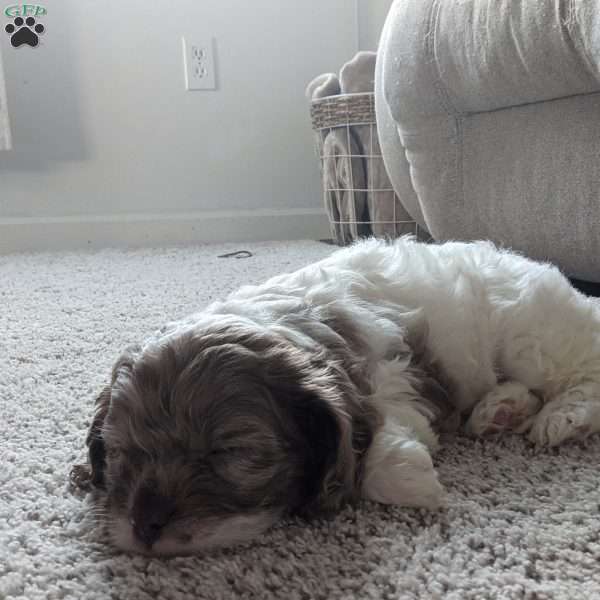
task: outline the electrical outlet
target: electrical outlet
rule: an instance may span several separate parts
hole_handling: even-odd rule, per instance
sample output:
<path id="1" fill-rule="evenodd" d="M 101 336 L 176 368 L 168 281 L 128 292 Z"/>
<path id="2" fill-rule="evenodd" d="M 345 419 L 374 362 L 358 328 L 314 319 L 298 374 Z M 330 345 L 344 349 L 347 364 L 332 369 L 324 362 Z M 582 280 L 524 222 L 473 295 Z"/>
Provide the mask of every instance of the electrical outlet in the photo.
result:
<path id="1" fill-rule="evenodd" d="M 185 80 L 186 90 L 216 90 L 216 77 L 213 47 L 213 40 L 191 42 L 182 37 L 183 47 Z"/>

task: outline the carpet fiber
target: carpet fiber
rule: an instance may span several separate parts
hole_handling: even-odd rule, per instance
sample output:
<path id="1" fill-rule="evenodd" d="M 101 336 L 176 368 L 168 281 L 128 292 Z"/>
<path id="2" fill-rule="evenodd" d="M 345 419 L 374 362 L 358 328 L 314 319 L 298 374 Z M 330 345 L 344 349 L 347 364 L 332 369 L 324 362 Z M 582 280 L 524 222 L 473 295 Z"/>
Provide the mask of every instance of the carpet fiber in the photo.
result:
<path id="1" fill-rule="evenodd" d="M 17 255 L 0 258 L 0 599 L 150 600 L 233 599 L 420 598 L 454 600 L 497 598 L 502 599 L 600 598 L 600 438 L 537 454 L 520 438 L 480 441 L 453 437 L 436 457 L 441 479 L 449 491 L 448 508 L 435 513 L 369 504 L 347 509 L 331 520 L 308 524 L 297 521 L 276 528 L 253 545 L 208 556 L 162 560 L 120 555 L 104 544 L 87 512 L 85 499 L 69 492 L 67 480 L 71 464 L 82 460 L 84 439 L 94 396 L 106 380 L 110 366 L 121 348 L 153 331 L 165 321 L 188 314 L 246 282 L 256 282 L 278 272 L 293 269 L 329 254 L 334 248 L 314 242 L 205 246 L 175 249 Z M 244 248 L 254 253 L 250 258 L 217 258 L 222 254 Z"/>

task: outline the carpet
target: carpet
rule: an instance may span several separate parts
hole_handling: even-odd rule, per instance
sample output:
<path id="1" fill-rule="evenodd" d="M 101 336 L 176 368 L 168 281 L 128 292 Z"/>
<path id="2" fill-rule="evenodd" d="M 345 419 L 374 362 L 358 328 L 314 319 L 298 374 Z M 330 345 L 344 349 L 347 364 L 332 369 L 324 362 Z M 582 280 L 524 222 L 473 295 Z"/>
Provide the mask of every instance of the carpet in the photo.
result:
<path id="1" fill-rule="evenodd" d="M 233 599 L 461 599 L 600 599 L 600 438 L 537 454 L 518 436 L 479 442 L 460 437 L 447 440 L 435 460 L 449 495 L 448 508 L 436 512 L 366 504 L 344 510 L 334 518 L 308 524 L 298 520 L 279 526 L 249 546 L 189 558 L 153 559 L 119 554 L 103 543 L 81 497 L 70 493 L 67 483 L 70 466 L 84 457 L 83 443 L 95 393 L 100 389 L 119 350 L 160 326 L 164 321 L 186 315 L 244 283 L 257 282 L 280 271 L 293 269 L 330 254 L 334 248 L 315 242 L 289 242 L 140 250 L 26 254 L 0 257 L 0 599 L 150 600 Z M 247 258 L 217 258 L 238 249 L 249 249 L 253 255 Z"/>

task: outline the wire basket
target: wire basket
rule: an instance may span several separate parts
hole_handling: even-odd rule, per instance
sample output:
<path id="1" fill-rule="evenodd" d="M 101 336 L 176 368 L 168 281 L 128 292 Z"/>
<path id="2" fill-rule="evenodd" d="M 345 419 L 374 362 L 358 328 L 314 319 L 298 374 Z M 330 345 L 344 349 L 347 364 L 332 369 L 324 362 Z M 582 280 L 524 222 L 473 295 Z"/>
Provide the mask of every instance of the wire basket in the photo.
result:
<path id="1" fill-rule="evenodd" d="M 370 236 L 392 238 L 411 233 L 421 238 L 421 232 L 418 225 L 407 213 L 395 192 L 385 169 L 377 132 L 373 92 L 328 97 L 311 102 L 311 118 L 316 137 L 316 147 L 322 177 L 324 203 L 328 214 L 332 237 L 341 246 L 363 237 Z"/>

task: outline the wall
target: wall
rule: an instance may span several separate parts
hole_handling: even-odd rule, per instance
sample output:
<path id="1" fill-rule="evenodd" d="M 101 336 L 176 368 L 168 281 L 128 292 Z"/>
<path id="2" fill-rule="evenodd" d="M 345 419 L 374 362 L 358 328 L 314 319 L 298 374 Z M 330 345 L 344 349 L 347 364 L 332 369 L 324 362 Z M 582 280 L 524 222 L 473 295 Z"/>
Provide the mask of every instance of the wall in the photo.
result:
<path id="1" fill-rule="evenodd" d="M 213 0 L 145 1 L 46 0 L 45 32 L 39 48 L 12 48 L 3 27 L 10 20 L 1 14 L 1 37 L 13 138 L 13 151 L 0 153 L 0 251 L 31 248 L 113 244 L 325 236 L 328 231 L 321 200 L 319 175 L 304 92 L 305 84 L 317 73 L 335 70 L 357 50 L 356 5 L 349 0 Z M 217 38 L 218 92 L 187 92 L 184 88 L 181 36 Z"/>
<path id="2" fill-rule="evenodd" d="M 377 50 L 379 38 L 384 23 L 389 10 L 394 0 L 357 0 L 358 4 L 359 36 L 359 47 L 363 50 Z"/>

